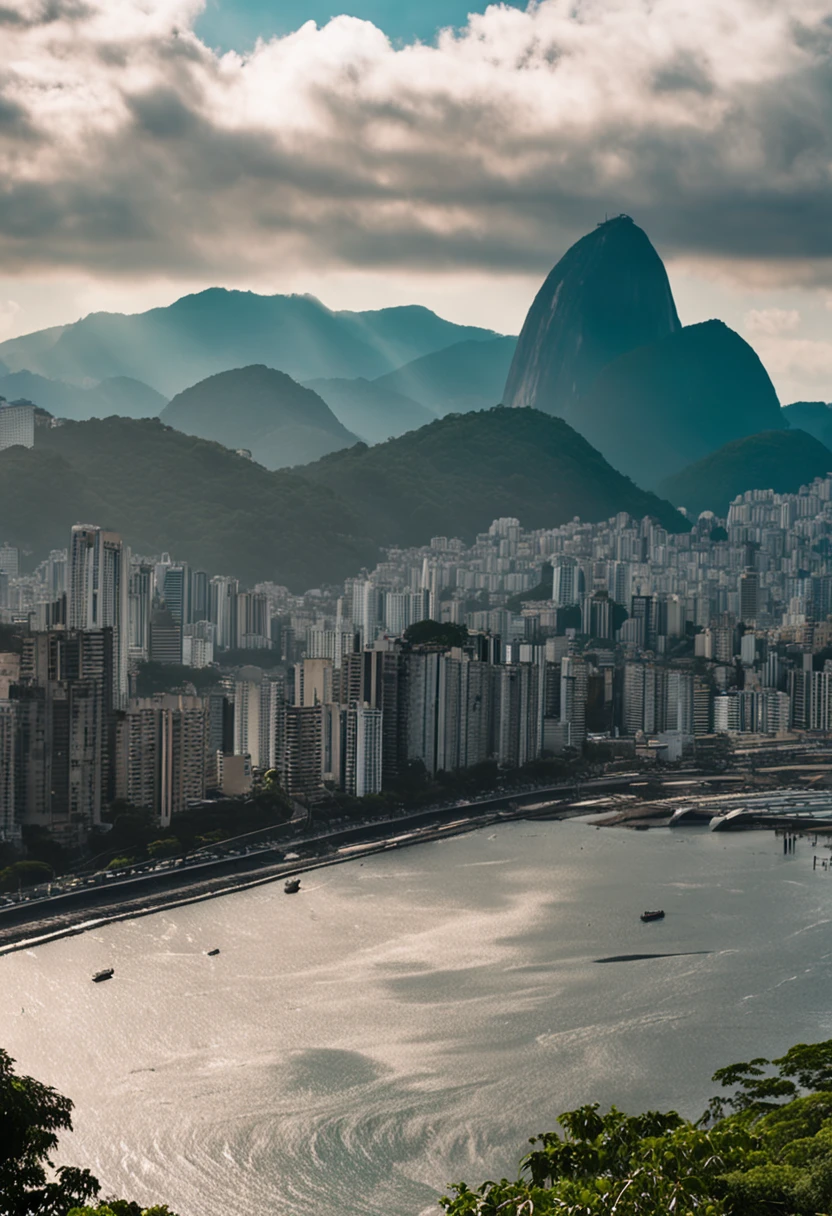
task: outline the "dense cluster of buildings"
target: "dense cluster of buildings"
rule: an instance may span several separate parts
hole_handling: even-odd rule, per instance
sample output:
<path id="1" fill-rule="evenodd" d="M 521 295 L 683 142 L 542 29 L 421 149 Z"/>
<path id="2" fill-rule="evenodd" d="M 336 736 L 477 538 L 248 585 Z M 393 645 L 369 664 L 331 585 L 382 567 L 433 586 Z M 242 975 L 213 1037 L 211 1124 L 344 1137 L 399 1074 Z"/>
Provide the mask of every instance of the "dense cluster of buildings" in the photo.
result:
<path id="1" fill-rule="evenodd" d="M 162 826 L 215 791 L 244 793 L 258 771 L 275 770 L 289 796 L 314 800 L 330 786 L 359 797 L 388 788 L 416 762 L 430 775 L 495 761 L 505 768 L 518 768 L 546 754 L 579 753 L 590 736 L 606 737 L 654 756 L 679 759 L 699 736 L 832 731 L 832 477 L 787 495 L 755 490 L 736 499 L 724 521 L 706 512 L 683 534 L 622 515 L 596 525 L 577 520 L 556 529 L 524 531 L 515 519 L 498 519 L 470 545 L 439 536 L 420 549 L 389 549 L 382 563 L 339 586 L 294 595 L 274 583 L 242 589 L 237 580 L 169 559 L 132 556 L 120 537 L 94 525 L 76 524 L 67 550 L 54 551 L 31 573 L 24 573 L 14 544 L 0 545 L 0 620 L 22 632 L 22 652 L 0 653 L 0 837 L 15 840 L 25 823 L 44 826 L 67 845 L 78 844 L 115 798 L 153 810 Z M 167 685 L 178 690 L 139 697 L 135 674 L 144 663 L 212 671 L 217 679 L 202 693 L 181 673 Z M 421 639 L 407 635 L 411 625 L 435 621 Z"/>

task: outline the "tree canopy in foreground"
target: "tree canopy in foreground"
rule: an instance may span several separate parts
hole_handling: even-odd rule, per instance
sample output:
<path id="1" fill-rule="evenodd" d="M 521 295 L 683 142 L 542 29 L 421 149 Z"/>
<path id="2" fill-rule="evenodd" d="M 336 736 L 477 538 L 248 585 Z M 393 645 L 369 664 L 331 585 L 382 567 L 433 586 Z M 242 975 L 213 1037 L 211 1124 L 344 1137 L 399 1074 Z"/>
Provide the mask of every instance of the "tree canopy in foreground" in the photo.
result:
<path id="1" fill-rule="evenodd" d="M 820 1216 L 832 1212 L 832 1039 L 814 1045 L 798 1044 L 773 1062 L 760 1058 L 722 1068 L 714 1076 L 726 1092 L 712 1099 L 703 1117 L 693 1124 L 673 1112 L 649 1111 L 632 1117 L 614 1108 L 604 1115 L 595 1103 L 559 1116 L 560 1133 L 548 1132 L 533 1138 L 519 1180 L 486 1181 L 473 1190 L 461 1182 L 439 1204 L 449 1216 L 710 1216 Z M 72 1101 L 32 1078 L 15 1074 L 10 1056 L 0 1049 L 0 1216 L 174 1216 L 165 1205 L 146 1208 L 124 1199 L 100 1199 L 100 1184 L 88 1170 L 53 1165 L 59 1132 L 71 1129 Z"/>
<path id="2" fill-rule="evenodd" d="M 561 1133 L 545 1133 L 531 1139 L 532 1149 L 522 1161 L 520 1180 L 485 1181 L 474 1190 L 459 1182 L 439 1203 L 450 1216 L 640 1216 L 673 1213 L 680 1216 L 814 1216 L 832 1211 L 832 1040 L 812 1045 L 799 1044 L 775 1061 L 758 1058 L 718 1070 L 713 1079 L 731 1092 L 714 1098 L 698 1123 L 687 1122 L 674 1112 L 648 1112 L 632 1117 L 614 1108 L 602 1115 L 596 1103 L 559 1116 Z"/>

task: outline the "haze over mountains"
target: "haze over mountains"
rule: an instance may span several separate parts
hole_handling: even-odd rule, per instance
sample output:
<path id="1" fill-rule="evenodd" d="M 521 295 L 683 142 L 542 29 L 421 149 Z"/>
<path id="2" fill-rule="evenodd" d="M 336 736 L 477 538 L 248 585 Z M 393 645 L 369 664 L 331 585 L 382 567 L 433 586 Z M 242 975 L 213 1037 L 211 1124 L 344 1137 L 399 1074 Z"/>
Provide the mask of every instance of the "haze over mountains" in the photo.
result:
<path id="1" fill-rule="evenodd" d="M 682 327 L 663 262 L 643 231 L 626 216 L 598 225 L 564 254 L 538 291 L 518 340 L 446 321 L 423 307 L 405 307 L 366 312 L 333 312 L 310 296 L 271 296 L 212 289 L 136 316 L 101 314 L 1 344 L 0 396 L 25 398 L 66 419 L 98 415 L 155 416 L 184 435 L 250 452 L 258 465 L 215 465 L 233 482 L 247 478 L 273 499 L 273 483 L 260 480 L 266 471 L 303 466 L 302 480 L 290 482 L 308 510 L 313 485 L 337 497 L 337 520 L 298 534 L 337 561 L 323 533 L 354 538 L 341 549 L 352 558 L 377 547 L 482 526 L 501 512 L 551 525 L 566 506 L 586 520 L 621 510 L 648 511 L 674 527 L 677 515 L 636 487 L 655 488 L 690 510 L 724 509 L 727 494 L 768 484 L 790 490 L 831 463 L 832 410 L 821 402 L 796 403 L 781 410 L 772 382 L 753 349 L 718 319 Z M 129 537 L 131 519 L 117 504 L 119 481 L 102 485 L 79 467 L 85 489 Z M 171 452 L 198 453 L 163 429 L 129 431 L 129 443 L 153 447 L 172 477 Z M 30 484 L 12 480 L 22 494 L 37 494 L 41 475 L 63 481 L 68 470 L 27 457 Z M 325 567 L 277 548 L 272 555 L 284 569 L 322 577 Z M 69 439 L 38 433 L 37 448 L 77 462 L 82 458 Z M 217 517 L 217 546 L 229 557 L 252 569 L 228 527 Z M 149 546 L 179 548 L 160 521 L 135 528 Z M 125 430 L 89 427 L 86 442 L 107 445 L 106 459 L 118 465 L 111 439 Z M 168 515 L 183 526 L 189 511 L 214 516 L 198 495 L 192 504 L 176 503 Z M 488 490 L 489 443 L 505 445 Z M 536 477 L 530 433 L 548 454 Z M 288 520 L 289 481 L 280 481 L 280 510 Z M 247 527 L 275 527 L 252 508 Z M 542 432 L 538 410 L 560 422 Z M 564 480 L 560 496 L 551 489 L 553 477 Z M 471 414 L 464 426 L 446 416 Z M 420 485 L 410 485 L 412 468 L 419 469 Z M 493 410 L 502 399 L 511 410 Z"/>
<path id="2" fill-rule="evenodd" d="M 281 372 L 259 364 L 216 374 L 176 395 L 160 414 L 162 422 L 186 434 L 213 441 L 233 449 L 248 449 L 255 460 L 270 470 L 311 462 L 331 452 L 359 442 L 338 420 L 320 396 Z"/>
<path id="3" fill-rule="evenodd" d="M 137 378 L 169 397 L 217 372 L 259 363 L 281 370 L 300 382 L 320 377 L 376 378 L 412 360 L 464 340 L 489 340 L 497 336 L 489 330 L 452 323 L 417 305 L 362 312 L 333 312 L 312 296 L 263 296 L 252 293 L 215 288 L 181 298 L 169 306 L 134 315 L 96 313 L 69 325 L 46 330 L 0 343 L 0 359 L 13 371 L 28 371 L 82 385 L 118 376 Z"/>

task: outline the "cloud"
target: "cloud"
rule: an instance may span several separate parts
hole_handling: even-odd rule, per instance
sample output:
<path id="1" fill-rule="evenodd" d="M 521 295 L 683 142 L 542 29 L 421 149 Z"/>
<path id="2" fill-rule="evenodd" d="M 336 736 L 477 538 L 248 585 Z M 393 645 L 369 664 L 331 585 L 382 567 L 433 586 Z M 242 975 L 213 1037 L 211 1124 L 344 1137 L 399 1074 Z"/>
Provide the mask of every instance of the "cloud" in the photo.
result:
<path id="1" fill-rule="evenodd" d="M 396 48 L 371 23 L 344 16 L 258 45 L 249 55 L 215 55 L 193 32 L 199 0 L 22 0 L 13 8 L 0 6 L 0 259 L 10 273 L 79 269 L 101 273 L 227 276 L 259 268 L 317 266 L 537 272 L 606 212 L 629 211 L 666 255 L 767 266 L 776 278 L 832 285 L 832 121 L 832 0 L 595 0 L 539 0 L 524 11 L 495 4 L 460 31 L 444 31 L 435 44 Z"/>
<path id="2" fill-rule="evenodd" d="M 760 335 L 773 336 L 791 332 L 798 328 L 801 319 L 799 311 L 776 308 L 770 308 L 761 310 L 752 310 L 747 313 L 745 319 L 745 326 L 746 332 L 753 336 Z"/>

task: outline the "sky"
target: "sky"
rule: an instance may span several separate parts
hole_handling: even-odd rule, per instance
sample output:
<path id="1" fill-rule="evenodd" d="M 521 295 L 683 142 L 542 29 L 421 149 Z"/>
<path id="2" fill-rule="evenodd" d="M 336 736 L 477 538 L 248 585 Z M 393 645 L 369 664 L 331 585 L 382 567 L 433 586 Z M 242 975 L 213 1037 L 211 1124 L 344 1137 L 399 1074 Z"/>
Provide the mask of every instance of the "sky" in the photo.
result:
<path id="1" fill-rule="evenodd" d="M 832 397 L 832 0 L 538 0 L 473 8 L 456 0 L 280 0 L 0 0 L 0 340 L 101 310 L 136 312 L 214 284 L 270 292 L 311 292 L 335 309 L 422 303 L 455 320 L 516 333 L 544 276 L 570 244 L 605 216 L 626 211 L 646 230 L 668 267 L 681 319 L 687 324 L 718 315 L 754 345 L 786 401 Z"/>

